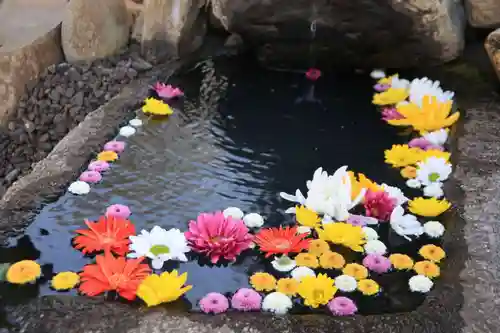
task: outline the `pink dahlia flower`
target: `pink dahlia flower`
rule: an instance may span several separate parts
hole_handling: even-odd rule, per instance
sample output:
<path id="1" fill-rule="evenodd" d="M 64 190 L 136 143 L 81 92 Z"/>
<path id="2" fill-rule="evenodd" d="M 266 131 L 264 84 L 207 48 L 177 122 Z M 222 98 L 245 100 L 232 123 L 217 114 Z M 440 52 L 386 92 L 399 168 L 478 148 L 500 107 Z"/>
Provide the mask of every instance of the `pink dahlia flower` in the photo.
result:
<path id="1" fill-rule="evenodd" d="M 102 172 L 107 170 L 110 168 L 110 164 L 108 162 L 104 161 L 93 161 L 88 165 L 88 169 L 89 171 L 93 171 Z"/>
<path id="2" fill-rule="evenodd" d="M 97 183 L 101 181 L 102 179 L 102 178 L 101 174 L 97 171 L 85 171 L 80 175 L 79 180 L 82 181 L 89 183 Z"/>
<path id="3" fill-rule="evenodd" d="M 436 145 L 435 145 L 426 139 L 422 137 L 418 137 L 420 138 L 415 138 L 411 140 L 407 145 L 411 148 L 419 148 L 425 150 L 438 150 L 443 151 L 444 149 L 443 147 Z"/>
<path id="4" fill-rule="evenodd" d="M 388 221 L 392 212 L 395 207 L 397 203 L 396 199 L 390 197 L 388 193 L 384 191 L 376 191 L 368 190 L 365 195 L 364 202 L 364 207 L 366 211 L 366 216 L 372 217 L 376 218 L 381 221 Z"/>
<path id="5" fill-rule="evenodd" d="M 340 296 L 341 297 L 336 297 L 331 300 L 327 305 L 328 309 L 335 315 L 344 316 L 354 315 L 357 311 L 357 307 L 354 302 L 350 299 L 349 298 Z"/>
<path id="6" fill-rule="evenodd" d="M 200 309 L 205 313 L 212 313 L 217 314 L 225 312 L 229 307 L 229 303 L 227 298 L 223 295 L 215 292 L 210 292 L 199 301 Z"/>
<path id="7" fill-rule="evenodd" d="M 108 207 L 105 214 L 108 217 L 116 217 L 126 219 L 131 215 L 131 211 L 128 206 L 119 204 L 115 204 Z"/>
<path id="8" fill-rule="evenodd" d="M 171 85 L 166 85 L 163 83 L 157 82 L 153 88 L 155 90 L 159 97 L 167 99 L 172 99 L 183 96 L 184 94 L 180 89 Z"/>
<path id="9" fill-rule="evenodd" d="M 387 107 L 382 110 L 382 119 L 385 121 L 402 119 L 405 117 L 399 113 L 396 108 L 392 107 Z"/>
<path id="10" fill-rule="evenodd" d="M 120 153 L 124 151 L 125 147 L 125 142 L 121 141 L 108 141 L 104 146 L 104 151 L 113 151 L 117 153 Z"/>
<path id="11" fill-rule="evenodd" d="M 258 311 L 261 307 L 262 297 L 259 293 L 252 289 L 248 288 L 241 288 L 234 294 L 231 300 L 231 304 L 234 309 L 241 311 Z"/>
<path id="12" fill-rule="evenodd" d="M 391 267 L 391 261 L 387 258 L 381 255 L 375 254 L 369 254 L 364 258 L 362 262 L 364 266 L 370 270 L 380 274 L 385 273 L 389 271 Z"/>
<path id="13" fill-rule="evenodd" d="M 249 248 L 253 238 L 243 221 L 238 219 L 234 219 L 230 216 L 226 217 L 220 211 L 213 214 L 209 213 L 202 213 L 198 216 L 196 221 L 193 220 L 189 222 L 189 230 L 185 232 L 186 239 L 193 251 L 209 256 L 212 263 L 216 263 L 222 258 L 232 261 L 244 250 Z"/>

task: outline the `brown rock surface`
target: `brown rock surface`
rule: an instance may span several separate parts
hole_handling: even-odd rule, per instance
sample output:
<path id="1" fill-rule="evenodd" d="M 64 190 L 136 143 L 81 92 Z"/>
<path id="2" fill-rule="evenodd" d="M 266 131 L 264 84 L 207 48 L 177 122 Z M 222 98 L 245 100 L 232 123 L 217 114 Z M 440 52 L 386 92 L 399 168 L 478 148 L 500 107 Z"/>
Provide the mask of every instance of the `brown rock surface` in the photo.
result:
<path id="1" fill-rule="evenodd" d="M 492 64 L 499 79 L 500 79 L 500 28 L 491 33 L 487 38 L 485 42 L 485 48 L 487 52 Z"/>
<path id="2" fill-rule="evenodd" d="M 500 0 L 465 0 L 465 4 L 468 18 L 468 20 L 471 26 L 479 28 L 483 28 L 500 27 Z"/>

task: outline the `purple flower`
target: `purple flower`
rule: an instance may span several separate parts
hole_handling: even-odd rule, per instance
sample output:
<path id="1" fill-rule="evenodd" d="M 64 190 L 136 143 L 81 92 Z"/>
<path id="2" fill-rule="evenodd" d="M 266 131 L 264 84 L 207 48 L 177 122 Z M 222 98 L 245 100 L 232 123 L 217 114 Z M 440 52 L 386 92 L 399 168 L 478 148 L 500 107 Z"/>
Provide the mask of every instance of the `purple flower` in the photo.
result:
<path id="1" fill-rule="evenodd" d="M 102 172 L 107 170 L 110 168 L 110 164 L 108 162 L 104 161 L 94 161 L 89 164 L 88 169 L 89 171 L 93 171 Z"/>
<path id="2" fill-rule="evenodd" d="M 354 315 L 357 311 L 358 310 L 354 302 L 350 299 L 349 298 L 340 296 L 341 297 L 336 297 L 331 300 L 327 305 L 328 309 L 335 315 L 344 316 Z"/>
<path id="3" fill-rule="evenodd" d="M 391 87 L 390 86 L 389 84 L 376 84 L 375 83 L 374 88 L 377 92 L 382 92 L 387 90 Z"/>
<path id="4" fill-rule="evenodd" d="M 391 266 L 391 261 L 387 258 L 381 255 L 375 254 L 368 254 L 363 260 L 363 265 L 370 270 L 380 274 L 385 273 L 390 270 Z"/>
<path id="5" fill-rule="evenodd" d="M 419 148 L 425 150 L 430 150 L 430 149 L 443 151 L 444 149 L 443 147 L 436 145 L 435 145 L 426 139 L 422 137 L 418 137 L 420 138 L 415 138 L 411 140 L 408 144 L 409 147 L 414 148 Z"/>
<path id="6" fill-rule="evenodd" d="M 113 151 L 117 153 L 120 153 L 124 151 L 125 147 L 125 142 L 119 141 L 108 141 L 104 146 L 104 151 Z"/>
<path id="7" fill-rule="evenodd" d="M 102 177 L 100 173 L 96 171 L 85 171 L 80 175 L 79 180 L 82 181 L 89 183 L 97 183 L 102 180 Z"/>
<path id="8" fill-rule="evenodd" d="M 262 297 L 259 293 L 252 289 L 248 288 L 241 288 L 234 294 L 231 300 L 232 307 L 237 310 L 244 311 L 255 311 L 260 310 L 261 307 Z"/>
<path id="9" fill-rule="evenodd" d="M 106 209 L 106 211 L 105 215 L 108 216 L 118 217 L 126 219 L 131 215 L 131 211 L 128 206 L 123 205 L 119 204 L 115 204 L 110 206 Z"/>
<path id="10" fill-rule="evenodd" d="M 375 218 L 361 215 L 351 214 L 347 220 L 346 222 L 354 226 L 360 226 L 362 227 L 368 225 L 373 225 L 378 223 L 378 220 Z"/>
<path id="11" fill-rule="evenodd" d="M 404 118 L 397 110 L 396 108 L 392 107 L 384 107 L 382 111 L 382 119 L 385 121 L 402 119 Z"/>
<path id="12" fill-rule="evenodd" d="M 200 300 L 199 303 L 201 310 L 205 313 L 212 313 L 217 314 L 225 312 L 229 307 L 229 303 L 227 298 L 223 295 L 219 293 L 211 292 L 213 293 L 209 293 Z"/>

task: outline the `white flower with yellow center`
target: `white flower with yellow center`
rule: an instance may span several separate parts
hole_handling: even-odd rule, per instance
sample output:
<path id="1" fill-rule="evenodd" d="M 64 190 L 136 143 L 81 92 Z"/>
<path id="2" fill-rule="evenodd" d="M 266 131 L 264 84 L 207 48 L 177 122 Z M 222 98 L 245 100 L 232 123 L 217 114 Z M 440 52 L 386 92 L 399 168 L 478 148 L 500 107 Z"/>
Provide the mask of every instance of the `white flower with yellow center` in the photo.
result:
<path id="1" fill-rule="evenodd" d="M 290 258 L 286 255 L 282 255 L 280 258 L 276 257 L 271 263 L 274 269 L 281 272 L 286 272 L 290 271 L 296 267 L 296 261 Z"/>
<path id="2" fill-rule="evenodd" d="M 429 157 L 423 161 L 417 163 L 416 179 L 425 186 L 430 185 L 434 183 L 441 183 L 446 180 L 447 180 L 452 171 L 452 165 L 445 160 L 447 159 L 431 156 L 433 157 Z"/>

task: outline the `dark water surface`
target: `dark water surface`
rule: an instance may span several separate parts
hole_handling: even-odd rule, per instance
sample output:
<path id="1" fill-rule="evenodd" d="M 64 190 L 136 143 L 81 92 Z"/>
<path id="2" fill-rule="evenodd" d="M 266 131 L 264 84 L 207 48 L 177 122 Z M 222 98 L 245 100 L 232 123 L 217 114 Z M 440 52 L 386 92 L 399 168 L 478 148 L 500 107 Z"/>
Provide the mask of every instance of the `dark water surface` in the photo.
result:
<path id="1" fill-rule="evenodd" d="M 315 85 L 315 96 L 321 103 L 297 103 L 298 99 L 308 95 L 310 87 L 301 74 L 265 71 L 246 58 L 209 61 L 201 63 L 172 81 L 185 90 L 186 98 L 182 109 L 165 121 L 149 121 L 133 137 L 126 139 L 127 147 L 100 184 L 93 185 L 89 195 L 77 196 L 67 193 L 43 209 L 16 247 L 16 240 L 12 240 L 12 248 L 0 249 L 0 262 L 12 262 L 23 259 L 37 259 L 44 267 L 45 276 L 50 279 L 52 273 L 69 270 L 79 271 L 90 260 L 72 248 L 70 243 L 74 230 L 82 227 L 84 219 L 94 219 L 103 214 L 107 206 L 117 203 L 128 205 L 134 213 L 131 217 L 138 231 L 158 225 L 167 228 L 175 227 L 186 231 L 188 221 L 195 218 L 200 212 L 222 210 L 229 206 L 238 206 L 245 212 L 260 212 L 266 219 L 266 227 L 294 222 L 292 216 L 283 213 L 291 205 L 278 197 L 280 191 L 291 193 L 300 187 L 305 194 L 305 184 L 319 165 L 331 172 L 344 164 L 352 170 L 362 172 L 378 182 L 401 186 L 403 182 L 397 171 L 385 166 L 383 151 L 393 144 L 407 140 L 381 121 L 379 114 L 371 104 L 373 82 L 369 77 L 326 74 Z M 248 250 L 234 265 L 214 267 L 194 261 L 177 265 L 181 272 L 188 271 L 188 282 L 195 287 L 186 296 L 194 308 L 198 299 L 208 292 L 230 293 L 248 284 L 248 275 L 265 267 L 265 261 Z M 412 310 L 421 300 L 412 298 L 407 291 L 407 276 L 388 274 L 386 279 L 380 281 L 386 292 L 393 291 L 396 296 L 380 295 L 377 301 L 369 298 L 359 304 L 362 314 Z M 56 293 L 42 280 L 38 285 L 22 288 L 2 286 L 3 292 L 19 302 L 26 298 Z"/>

